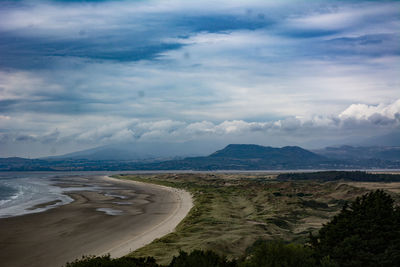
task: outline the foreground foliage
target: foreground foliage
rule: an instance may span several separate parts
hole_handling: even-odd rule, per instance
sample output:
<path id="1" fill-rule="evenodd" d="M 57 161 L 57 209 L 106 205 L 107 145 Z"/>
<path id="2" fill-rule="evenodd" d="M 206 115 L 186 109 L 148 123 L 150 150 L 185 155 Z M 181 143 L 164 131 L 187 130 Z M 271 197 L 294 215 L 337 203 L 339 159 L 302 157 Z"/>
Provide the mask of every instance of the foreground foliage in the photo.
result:
<path id="1" fill-rule="evenodd" d="M 236 267 L 237 263 L 234 261 L 229 261 L 224 257 L 222 257 L 215 253 L 211 251 L 207 251 L 195 250 L 189 254 L 185 252 L 181 251 L 177 257 L 174 257 L 168 267 L 186 267 L 190 266 L 197 267 L 207 267 L 211 266 L 220 267 Z"/>
<path id="2" fill-rule="evenodd" d="M 259 240 L 247 249 L 245 254 L 237 260 L 230 261 L 212 251 L 193 250 L 190 254 L 180 251 L 179 255 L 174 257 L 170 263 L 165 265 L 158 265 L 153 257 L 141 258 L 125 257 L 117 259 L 112 259 L 108 256 L 98 257 L 87 257 L 66 265 L 66 267 L 109 267 L 113 266 L 132 267 L 138 266 L 155 267 L 159 266 L 180 267 L 206 267 L 210 266 L 223 267 L 256 267 L 260 266 L 271 267 L 295 267 L 301 267 L 372 266 L 400 266 L 400 209 L 394 206 L 394 200 L 382 190 L 378 190 L 357 198 L 353 203 L 344 206 L 341 212 L 319 230 L 318 235 L 310 237 L 310 245 L 286 244 L 281 241 L 273 241 Z"/>
<path id="3" fill-rule="evenodd" d="M 179 250 L 187 251 L 200 250 L 211 250 L 230 259 L 240 258 L 249 246 L 259 239 L 269 240 L 278 239 L 292 243 L 306 243 L 309 237 L 309 232 L 317 232 L 331 218 L 341 210 L 345 201 L 349 201 L 368 192 L 367 189 L 336 183 L 324 183 L 312 181 L 275 181 L 276 174 L 197 174 L 167 174 L 118 176 L 121 178 L 185 189 L 193 195 L 194 207 L 181 223 L 177 226 L 176 231 L 161 238 L 144 247 L 133 252 L 130 256 L 135 257 L 153 256 L 160 264 L 169 264 L 173 256 L 179 254 Z"/>
<path id="4" fill-rule="evenodd" d="M 319 256 L 328 255 L 342 266 L 400 266 L 400 209 L 394 207 L 394 202 L 392 198 L 382 190 L 377 190 L 358 198 L 350 205 L 345 205 L 340 213 L 336 216 L 320 230 L 317 236 L 311 238 L 312 246 Z"/>
<path id="5" fill-rule="evenodd" d="M 157 267 L 159 266 L 156 262 L 154 258 L 150 257 L 145 258 L 141 258 L 123 257 L 115 259 L 111 259 L 109 254 L 101 257 L 89 256 L 85 256 L 80 259 L 70 263 L 67 263 L 65 267 L 112 267 L 116 266 L 121 267 L 140 267 L 144 266 L 149 267 Z"/>
<path id="6" fill-rule="evenodd" d="M 315 253 L 312 248 L 298 244 L 285 244 L 280 241 L 270 241 L 258 240 L 252 246 L 248 248 L 247 252 L 243 259 L 239 263 L 239 267 L 257 267 L 261 266 L 272 267 L 285 266 L 308 267 L 315 267 L 319 266 L 328 267 L 333 267 L 337 266 L 336 263 L 329 259 L 329 257 L 325 257 L 319 260 L 315 257 Z"/>
<path id="7" fill-rule="evenodd" d="M 262 266 L 271 267 L 285 266 L 308 267 L 333 267 L 337 266 L 334 262 L 324 258 L 321 265 L 316 259 L 312 249 L 301 245 L 289 244 L 285 244 L 279 241 L 269 241 L 259 240 L 249 247 L 248 252 L 241 259 L 229 261 L 224 257 L 217 254 L 211 251 L 207 251 L 195 250 L 189 253 L 181 251 L 178 256 L 173 257 L 172 261 L 167 265 L 157 265 L 154 258 L 133 258 L 125 257 L 117 259 L 112 259 L 108 256 L 98 257 L 85 257 L 72 263 L 68 263 L 65 267 L 135 267 L 139 266 L 148 267 L 235 267 L 258 267 Z"/>
<path id="8" fill-rule="evenodd" d="M 168 267 L 211 267 L 209 266 L 218 267 L 237 267 L 236 261 L 227 261 L 225 257 L 222 257 L 211 251 L 205 251 L 195 250 L 189 254 L 185 252 L 181 251 L 178 256 L 174 256 Z M 135 267 L 159 267 L 163 266 L 156 263 L 155 259 L 151 257 L 144 258 L 140 258 L 124 257 L 116 259 L 111 259 L 109 254 L 101 257 L 89 256 L 90 257 L 85 256 L 81 259 L 75 261 L 71 263 L 67 263 L 65 267 Z"/>

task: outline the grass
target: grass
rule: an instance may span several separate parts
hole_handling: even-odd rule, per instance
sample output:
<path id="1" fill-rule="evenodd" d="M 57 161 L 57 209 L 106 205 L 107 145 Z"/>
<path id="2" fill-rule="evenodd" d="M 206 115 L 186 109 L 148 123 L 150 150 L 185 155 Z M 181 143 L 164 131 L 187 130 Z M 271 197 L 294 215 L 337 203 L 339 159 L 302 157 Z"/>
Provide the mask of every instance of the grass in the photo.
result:
<path id="1" fill-rule="evenodd" d="M 196 249 L 210 249 L 229 258 L 236 258 L 243 254 L 246 248 L 258 239 L 276 239 L 299 243 L 303 243 L 307 241 L 309 233 L 317 230 L 340 210 L 346 200 L 352 200 L 368 191 L 367 189 L 334 182 L 328 182 L 324 183 L 311 181 L 297 182 L 277 182 L 272 175 L 240 174 L 159 174 L 155 175 L 120 175 L 115 177 L 174 187 L 184 189 L 192 193 L 194 200 L 194 206 L 185 219 L 177 226 L 176 231 L 152 242 L 152 243 L 129 254 L 136 257 L 152 256 L 161 264 L 168 263 L 180 250 L 189 251 Z"/>

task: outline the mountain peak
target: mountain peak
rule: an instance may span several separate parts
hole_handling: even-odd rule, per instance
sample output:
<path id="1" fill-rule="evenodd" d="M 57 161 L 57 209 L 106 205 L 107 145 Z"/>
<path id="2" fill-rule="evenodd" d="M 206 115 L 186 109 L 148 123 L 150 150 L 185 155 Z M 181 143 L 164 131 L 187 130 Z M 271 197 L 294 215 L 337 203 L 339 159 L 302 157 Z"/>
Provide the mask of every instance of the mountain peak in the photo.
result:
<path id="1" fill-rule="evenodd" d="M 226 147 L 211 154 L 210 157 L 227 157 L 240 158 L 247 157 L 252 155 L 253 156 L 264 153 L 266 149 L 270 149 L 270 147 L 266 147 L 258 145 L 252 144 L 230 144 L 226 146 Z"/>
<path id="2" fill-rule="evenodd" d="M 324 158 L 300 147 L 296 146 L 286 146 L 281 148 L 277 148 L 252 144 L 230 144 L 224 148 L 213 153 L 208 157 L 215 158 L 225 158 L 248 159 L 254 159 L 277 160 L 279 161 L 287 159 L 294 160 L 296 159 L 302 161 L 307 160 L 321 159 Z"/>

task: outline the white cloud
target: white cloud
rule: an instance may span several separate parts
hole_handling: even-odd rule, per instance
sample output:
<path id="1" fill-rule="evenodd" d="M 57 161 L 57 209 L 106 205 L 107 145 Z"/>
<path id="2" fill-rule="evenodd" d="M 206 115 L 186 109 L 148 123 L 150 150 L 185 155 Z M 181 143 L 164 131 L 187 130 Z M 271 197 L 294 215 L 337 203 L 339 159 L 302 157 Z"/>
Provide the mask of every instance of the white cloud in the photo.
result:
<path id="1" fill-rule="evenodd" d="M 187 122 L 169 120 L 153 121 L 146 121 L 142 119 L 126 119 L 110 116 L 101 118 L 89 116 L 82 116 L 79 122 L 66 115 L 64 122 L 57 124 L 57 128 L 49 131 L 40 131 L 51 128 L 52 118 L 46 118 L 48 122 L 41 122 L 45 127 L 35 129 L 32 125 L 24 125 L 29 131 L 21 131 L 23 120 L 19 119 L 15 121 L 9 118 L 0 118 L 2 122 L 6 121 L 12 131 L 0 132 L 0 141 L 3 147 L 16 146 L 30 146 L 34 147 L 40 144 L 42 148 L 49 147 L 48 150 L 37 152 L 41 156 L 48 155 L 50 150 L 69 152 L 76 150 L 97 146 L 125 142 L 153 142 L 157 143 L 170 142 L 184 142 L 194 140 L 205 140 L 202 142 L 209 142 L 209 140 L 220 140 L 220 142 L 257 143 L 267 145 L 286 144 L 295 144 L 300 145 L 320 137 L 322 133 L 327 141 L 333 141 L 351 135 L 356 135 L 365 138 L 373 136 L 381 132 L 392 131 L 400 127 L 400 99 L 392 103 L 375 105 L 357 104 L 351 105 L 340 114 L 327 116 L 316 115 L 306 118 L 289 117 L 280 120 L 259 122 L 252 122 L 241 120 L 226 120 L 219 123 L 214 123 L 209 121 Z M 34 151 L 32 155 L 38 155 Z M 18 126 L 20 130 L 16 130 Z"/>
<path id="2" fill-rule="evenodd" d="M 357 15 L 355 17 L 353 12 L 333 12 L 331 13 L 319 14 L 313 15 L 309 15 L 305 17 L 295 18 L 290 19 L 288 22 L 291 26 L 296 28 L 317 29 L 331 30 L 336 29 L 340 29 L 348 27 L 358 21 Z"/>
<path id="3" fill-rule="evenodd" d="M 48 143 L 60 145 L 59 152 L 130 140 L 164 140 L 176 142 L 198 138 L 218 138 L 236 141 L 247 140 L 271 145 L 288 141 L 299 142 L 321 136 L 332 138 L 336 135 L 373 135 L 399 126 L 399 114 L 399 96 L 400 77 L 398 73 L 400 58 L 393 45 L 400 23 L 397 17 L 397 3 L 353 3 L 328 4 L 287 1 L 218 1 L 164 1 L 139 2 L 73 3 L 27 2 L 0 10 L 0 26 L 15 54 L 24 56 L 18 59 L 33 65 L 0 69 L 0 132 L 2 143 Z M 175 49 L 165 49 L 141 60 L 126 59 L 130 53 L 112 59 L 80 58 L 96 48 L 116 48 L 105 53 L 120 52 L 130 46 L 148 47 L 148 39 L 159 44 L 183 44 Z M 217 19 L 227 17 L 232 19 L 232 23 L 250 23 L 249 27 L 221 31 L 201 21 L 202 15 Z M 304 37 L 301 33 L 312 34 L 314 30 L 336 30 L 336 35 Z M 350 37 L 361 37 L 366 34 L 377 34 L 373 39 L 362 38 L 354 44 Z M 39 44 L 55 44 L 37 52 Z M 36 66 L 36 59 L 43 63 L 50 62 L 48 66 Z M 197 22 L 201 28 L 208 25 L 211 29 L 197 30 Z M 79 41 L 81 39 L 92 40 L 95 45 Z M 3 153 L 14 152 L 11 144 Z M 331 40 L 344 36 L 344 40 Z M 77 48 L 79 53 L 71 55 Z M 30 61 L 29 51 L 34 60 Z"/>
<path id="4" fill-rule="evenodd" d="M 365 34 L 382 33 L 382 31 L 387 32 L 399 32 L 394 26 L 399 24 L 394 21 L 388 23 L 387 18 L 393 17 L 397 16 L 397 11 L 393 2 L 381 3 L 361 2 L 347 5 L 333 5 L 328 8 L 316 8 L 314 12 L 310 12 L 292 17 L 289 17 L 287 21 L 287 26 L 296 29 L 336 30 L 345 30 L 345 32 L 351 36 L 355 36 Z M 374 20 L 374 25 L 366 25 L 365 21 L 372 19 Z M 340 35 L 344 33 L 337 33 Z"/>
<path id="5" fill-rule="evenodd" d="M 125 29 L 133 29 L 142 30 L 153 24 L 152 22 L 144 23 L 148 18 L 154 18 L 161 15 L 168 17 L 178 14 L 183 14 L 188 15 L 217 14 L 221 12 L 227 12 L 239 15 L 245 14 L 247 9 L 270 8 L 285 5 L 285 3 L 279 3 L 260 1 L 246 1 L 245 7 L 243 2 L 226 0 L 222 1 L 205 0 L 200 2 L 180 0 L 166 1 L 161 0 L 157 1 L 108 1 L 97 3 L 53 3 L 46 1 L 41 1 L 24 3 L 21 8 L 6 8 L 0 11 L 0 30 L 13 31 L 26 35 L 37 36 L 57 36 L 61 38 L 71 37 L 78 38 L 92 37 L 102 31 L 109 31 Z M 81 37 L 79 33 L 84 33 Z M 163 23 L 168 19 L 164 19 Z"/>
<path id="6" fill-rule="evenodd" d="M 375 105 L 357 104 L 353 104 L 341 113 L 339 114 L 339 118 L 343 119 L 347 119 L 351 118 L 359 120 L 367 120 L 374 116 L 379 115 L 386 118 L 391 119 L 395 119 L 400 116 L 400 99 L 388 105 L 383 104 Z"/>
<path id="7" fill-rule="evenodd" d="M 9 120 L 12 118 L 10 116 L 6 116 L 0 115 L 0 120 Z"/>
<path id="8" fill-rule="evenodd" d="M 64 89 L 60 85 L 53 83 L 49 83 L 49 81 L 42 77 L 40 77 L 31 72 L 25 71 L 0 71 L 0 88 L 3 88 L 0 91 L 0 100 L 15 100 L 20 99 L 41 100 L 42 98 L 39 92 L 48 92 L 49 94 L 53 94 L 62 93 Z"/>

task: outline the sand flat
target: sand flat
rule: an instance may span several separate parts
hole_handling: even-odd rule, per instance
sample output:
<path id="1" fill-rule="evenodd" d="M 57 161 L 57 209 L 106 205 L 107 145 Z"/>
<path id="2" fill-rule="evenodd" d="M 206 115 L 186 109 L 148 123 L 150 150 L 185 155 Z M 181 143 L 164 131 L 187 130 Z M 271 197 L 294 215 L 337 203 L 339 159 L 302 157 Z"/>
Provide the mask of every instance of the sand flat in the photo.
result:
<path id="1" fill-rule="evenodd" d="M 40 213 L 0 219 L 0 260 L 3 266 L 63 266 L 67 261 L 71 261 L 84 255 L 102 255 L 108 253 L 113 257 L 120 257 L 174 230 L 176 226 L 186 215 L 192 207 L 192 202 L 190 194 L 184 191 L 166 187 L 104 177 L 90 177 L 90 182 L 99 187 L 106 188 L 99 191 L 87 191 L 83 190 L 68 193 L 75 201 L 69 204 Z M 120 196 L 125 196 L 124 201 L 133 203 L 131 205 L 121 205 L 117 203 L 121 200 Z M 116 215 L 110 215 L 107 211 L 114 210 Z M 117 197 L 109 197 L 113 194 Z M 64 179 L 63 183 L 69 182 Z"/>

